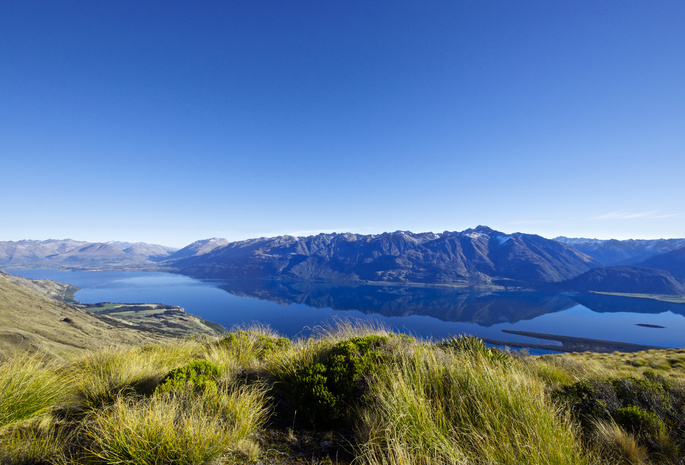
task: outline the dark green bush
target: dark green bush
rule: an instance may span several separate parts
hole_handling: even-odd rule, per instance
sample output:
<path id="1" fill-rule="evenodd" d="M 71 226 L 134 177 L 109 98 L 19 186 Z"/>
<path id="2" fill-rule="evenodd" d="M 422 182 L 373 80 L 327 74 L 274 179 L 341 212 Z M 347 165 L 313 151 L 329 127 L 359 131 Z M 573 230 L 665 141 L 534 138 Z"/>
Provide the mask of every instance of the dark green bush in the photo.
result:
<path id="1" fill-rule="evenodd" d="M 554 392 L 555 397 L 569 407 L 574 416 L 578 419 L 587 435 L 590 436 L 597 420 L 603 421 L 612 420 L 626 430 L 634 434 L 643 445 L 652 453 L 661 457 L 677 455 L 677 448 L 685 449 L 685 391 L 682 385 L 668 380 L 651 372 L 643 379 L 630 377 L 585 381 L 562 387 Z"/>
<path id="2" fill-rule="evenodd" d="M 216 379 L 221 375 L 221 369 L 211 362 L 206 360 L 194 360 L 186 365 L 172 370 L 162 379 L 155 392 L 160 394 L 170 392 L 176 390 L 182 390 L 186 389 L 198 392 L 216 392 L 217 388 L 216 383 Z"/>
<path id="3" fill-rule="evenodd" d="M 613 416 L 617 424 L 618 424 L 626 430 L 631 432 L 638 436 L 646 436 L 653 435 L 657 436 L 666 432 L 666 425 L 655 413 L 646 411 L 633 405 L 626 406 L 618 409 Z"/>
<path id="4" fill-rule="evenodd" d="M 363 400 L 367 387 L 365 375 L 374 372 L 379 363 L 386 358 L 381 349 L 388 339 L 386 336 L 371 335 L 360 337 L 355 337 L 338 343 L 328 349 L 323 351 L 310 363 L 305 363 L 281 374 L 280 384 L 289 397 L 299 417 L 304 419 L 313 427 L 331 427 L 348 419 L 349 407 L 356 402 Z"/>

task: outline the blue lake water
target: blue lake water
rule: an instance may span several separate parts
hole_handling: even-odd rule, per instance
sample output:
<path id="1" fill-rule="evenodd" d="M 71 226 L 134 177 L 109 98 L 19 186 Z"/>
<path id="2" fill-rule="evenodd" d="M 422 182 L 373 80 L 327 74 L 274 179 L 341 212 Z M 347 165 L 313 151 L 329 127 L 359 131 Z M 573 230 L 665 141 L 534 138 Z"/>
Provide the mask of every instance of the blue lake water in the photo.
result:
<path id="1" fill-rule="evenodd" d="M 43 270 L 14 270 L 14 274 L 33 279 L 49 279 L 75 285 L 81 288 L 74 297 L 82 303 L 110 302 L 147 303 L 161 303 L 183 307 L 188 312 L 217 323 L 229 329 L 237 325 L 259 323 L 270 326 L 281 334 L 290 337 L 308 336 L 314 327 L 332 324 L 337 319 L 358 319 L 379 322 L 395 330 L 423 338 L 441 339 L 458 334 L 465 333 L 487 338 L 536 344 L 550 344 L 554 342 L 503 333 L 502 330 L 517 330 L 678 348 L 685 347 L 685 305 L 617 297 L 531 292 L 478 293 L 446 288 L 408 286 L 380 286 L 246 280 L 219 281 L 195 279 L 180 275 L 157 272 L 82 272 Z M 655 325 L 663 328 L 647 327 L 638 325 Z"/>

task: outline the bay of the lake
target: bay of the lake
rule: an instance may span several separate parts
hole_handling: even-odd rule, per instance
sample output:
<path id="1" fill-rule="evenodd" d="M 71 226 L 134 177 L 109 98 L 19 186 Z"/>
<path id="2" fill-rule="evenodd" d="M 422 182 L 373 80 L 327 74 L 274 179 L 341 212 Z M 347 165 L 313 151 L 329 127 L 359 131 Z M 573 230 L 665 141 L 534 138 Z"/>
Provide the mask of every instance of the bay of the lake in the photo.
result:
<path id="1" fill-rule="evenodd" d="M 554 342 L 504 333 L 502 330 L 514 330 L 678 348 L 685 347 L 685 305 L 622 297 L 532 292 L 472 292 L 446 287 L 387 285 L 359 285 L 324 283 L 248 280 L 202 280 L 176 274 L 157 272 L 60 271 L 50 270 L 15 270 L 10 272 L 30 279 L 47 279 L 72 284 L 80 288 L 74 298 L 83 303 L 110 302 L 143 303 L 160 303 L 183 307 L 187 312 L 220 324 L 226 328 L 257 323 L 269 326 L 281 334 L 292 338 L 306 337 L 317 327 L 334 324 L 336 320 L 361 320 L 378 322 L 394 330 L 422 338 L 437 340 L 464 333 L 486 338 L 535 344 L 549 344 Z"/>

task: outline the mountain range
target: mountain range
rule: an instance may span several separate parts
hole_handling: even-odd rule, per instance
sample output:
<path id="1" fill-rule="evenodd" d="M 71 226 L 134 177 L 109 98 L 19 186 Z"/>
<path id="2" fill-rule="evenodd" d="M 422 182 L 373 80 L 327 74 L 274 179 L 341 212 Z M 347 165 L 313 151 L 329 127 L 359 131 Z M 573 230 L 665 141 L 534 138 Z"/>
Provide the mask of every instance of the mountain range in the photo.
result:
<path id="1" fill-rule="evenodd" d="M 176 272 L 195 277 L 224 279 L 249 278 L 356 283 L 406 283 L 430 285 L 453 285 L 465 287 L 488 287 L 552 289 L 580 292 L 590 291 L 674 295 L 683 295 L 685 275 L 685 239 L 629 240 L 622 241 L 559 237 L 548 239 L 533 234 L 517 233 L 507 234 L 482 226 L 460 232 L 420 233 L 401 231 L 367 235 L 344 233 L 322 234 L 304 237 L 282 236 L 233 242 L 215 238 L 195 242 L 181 249 L 149 244 L 120 242 L 94 243 L 64 240 L 0 242 L 0 269 L 41 268 L 83 270 L 159 270 Z"/>
<path id="2" fill-rule="evenodd" d="M 62 240 L 49 239 L 44 241 L 33 240 L 11 241 L 0 242 L 0 268 L 13 269 L 59 269 L 82 270 L 105 269 L 145 269 L 154 268 L 160 262 L 177 250 L 170 247 L 140 243 L 115 242 L 99 243 L 93 243 L 68 239 Z"/>
<path id="3" fill-rule="evenodd" d="M 208 253 L 180 259 L 171 259 L 166 262 L 184 274 L 198 277 L 225 278 L 261 278 L 345 282 L 382 282 L 436 284 L 491 285 L 517 286 L 560 281 L 574 277 L 602 264 L 568 246 L 539 236 L 519 233 L 505 234 L 483 226 L 461 232 L 427 233 L 416 234 L 404 231 L 375 235 L 343 234 L 322 234 L 306 237 L 283 236 L 235 242 L 214 249 Z"/>

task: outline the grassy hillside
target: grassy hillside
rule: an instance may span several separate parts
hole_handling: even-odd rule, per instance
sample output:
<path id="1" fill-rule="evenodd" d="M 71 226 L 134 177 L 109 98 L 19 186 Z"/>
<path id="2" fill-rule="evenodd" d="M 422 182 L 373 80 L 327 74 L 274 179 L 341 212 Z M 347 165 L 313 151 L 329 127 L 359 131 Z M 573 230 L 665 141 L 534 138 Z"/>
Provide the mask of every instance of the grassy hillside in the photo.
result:
<path id="1" fill-rule="evenodd" d="M 67 357 L 106 347 L 129 347 L 158 342 L 168 342 L 194 334 L 217 335 L 217 329 L 199 318 L 180 312 L 159 312 L 155 315 L 136 315 L 119 318 L 115 315 L 100 315 L 82 310 L 50 297 L 63 297 L 71 291 L 67 285 L 41 280 L 29 280 L 0 272 L 0 355 L 17 349 L 50 354 L 62 357 Z"/>
<path id="2" fill-rule="evenodd" d="M 528 357 L 489 349 L 476 338 L 458 337 L 438 343 L 422 342 L 378 328 L 342 325 L 306 340 L 290 341 L 261 328 L 235 331 L 220 339 L 190 339 L 173 344 L 148 344 L 133 348 L 98 351 L 66 361 L 47 363 L 38 356 L 16 355 L 0 363 L 0 463 L 36 463 L 199 464 L 204 463 L 323 464 L 682 464 L 685 450 L 685 350 L 652 351 L 633 354 L 575 354 Z"/>

